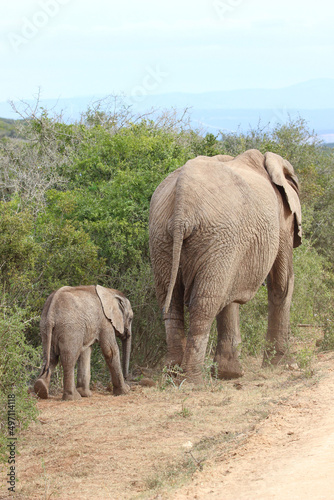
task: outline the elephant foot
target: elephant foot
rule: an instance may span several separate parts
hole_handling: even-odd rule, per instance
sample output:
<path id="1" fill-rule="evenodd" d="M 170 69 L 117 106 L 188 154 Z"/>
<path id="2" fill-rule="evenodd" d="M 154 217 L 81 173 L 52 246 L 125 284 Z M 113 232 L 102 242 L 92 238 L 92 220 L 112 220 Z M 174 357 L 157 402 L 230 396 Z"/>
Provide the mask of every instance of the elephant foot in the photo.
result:
<path id="1" fill-rule="evenodd" d="M 193 384 L 199 387 L 200 387 L 205 385 L 203 376 L 202 374 L 198 375 L 193 375 L 190 373 L 191 374 L 186 374 L 184 378 L 187 383 Z"/>
<path id="2" fill-rule="evenodd" d="M 265 351 L 263 358 L 262 367 L 263 368 L 270 366 L 278 366 L 284 364 L 288 364 L 291 362 L 293 363 L 294 361 L 287 357 L 285 353 L 279 353 L 273 354 L 269 351 Z"/>
<path id="3" fill-rule="evenodd" d="M 217 378 L 222 379 L 228 380 L 242 377 L 244 374 L 244 370 L 243 370 L 239 360 L 233 358 L 228 360 L 226 359 L 220 359 L 217 363 Z"/>
<path id="4" fill-rule="evenodd" d="M 165 361 L 165 366 L 172 369 L 177 366 L 179 366 L 180 367 L 182 362 L 183 356 L 183 354 L 175 355 L 171 355 L 167 354 Z"/>
<path id="5" fill-rule="evenodd" d="M 75 390 L 73 393 L 63 393 L 63 395 L 62 399 L 65 401 L 69 401 L 80 400 L 81 398 L 81 396 L 79 392 Z"/>
<path id="6" fill-rule="evenodd" d="M 116 396 L 123 395 L 127 394 L 130 390 L 130 387 L 126 384 L 123 385 L 119 387 L 113 387 L 113 395 Z"/>
<path id="7" fill-rule="evenodd" d="M 205 385 L 204 383 L 204 379 L 203 372 L 199 370 L 194 371 L 189 369 L 183 368 L 183 373 L 178 374 L 177 379 L 176 379 L 179 385 L 184 381 L 188 383 L 193 384 L 197 386 L 201 386 Z"/>
<path id="8" fill-rule="evenodd" d="M 34 391 L 38 397 L 39 397 L 42 399 L 47 399 L 48 397 L 48 388 L 43 379 L 39 379 L 35 382 L 34 387 Z"/>
<path id="9" fill-rule="evenodd" d="M 83 387 L 78 387 L 76 388 L 79 393 L 81 396 L 82 397 L 90 397 L 92 396 L 92 392 L 88 389 L 84 389 Z"/>

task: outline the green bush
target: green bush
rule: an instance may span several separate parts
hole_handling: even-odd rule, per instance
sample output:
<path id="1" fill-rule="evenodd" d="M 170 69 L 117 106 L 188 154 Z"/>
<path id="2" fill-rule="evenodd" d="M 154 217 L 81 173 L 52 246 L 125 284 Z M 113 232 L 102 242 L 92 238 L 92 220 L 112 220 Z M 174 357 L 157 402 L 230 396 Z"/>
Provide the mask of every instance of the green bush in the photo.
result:
<path id="1" fill-rule="evenodd" d="M 240 306 L 240 325 L 242 340 L 242 345 L 241 349 L 243 354 L 255 355 L 262 354 L 265 344 L 266 338 L 268 309 L 267 286 L 262 285 L 253 299 L 246 304 Z"/>
<path id="2" fill-rule="evenodd" d="M 323 147 L 301 118 L 276 127 L 272 130 L 266 127 L 244 132 L 202 135 L 189 127 L 186 117 L 170 113 L 154 114 L 140 118 L 133 116 L 131 109 L 123 104 L 111 112 L 100 104 L 94 109 L 89 109 L 80 122 L 66 126 L 58 117 L 50 117 L 46 110 L 19 122 L 15 137 L 23 137 L 28 140 L 0 139 L 0 275 L 2 288 L 12 306 L 15 321 L 17 310 L 21 311 L 21 332 L 29 343 L 40 346 L 38 323 L 43 303 L 52 291 L 64 285 L 99 284 L 119 289 L 130 298 L 134 312 L 132 365 L 139 364 L 154 365 L 163 355 L 166 348 L 164 326 L 155 296 L 148 247 L 148 219 L 150 198 L 157 185 L 171 172 L 196 155 L 238 154 L 250 148 L 278 153 L 292 163 L 300 180 L 303 217 L 304 244 L 295 251 L 295 290 L 291 312 L 292 328 L 301 323 L 310 323 L 325 329 L 324 347 L 329 348 L 334 345 L 330 312 L 332 308 L 333 234 L 334 207 L 332 197 L 334 155 L 332 149 Z M 267 290 L 263 285 L 251 302 L 241 307 L 241 325 L 244 353 L 257 354 L 263 350 L 267 321 Z M 107 375 L 104 361 L 99 351 L 94 349 L 92 364 L 94 381 L 105 380 Z M 210 353 L 215 347 L 215 328 L 213 324 L 209 347 Z"/>
<path id="3" fill-rule="evenodd" d="M 328 273 L 326 270 L 325 259 L 317 252 L 308 239 L 304 238 L 301 246 L 294 250 L 294 264 L 295 282 L 293 300 L 291 310 L 291 322 L 294 326 L 300 323 L 304 324 L 321 325 L 323 316 L 330 306 L 328 298 L 330 291 L 328 284 Z"/>
<path id="4" fill-rule="evenodd" d="M 331 303 L 333 299 L 333 289 L 329 280 L 330 275 L 326 269 L 325 260 L 305 237 L 302 245 L 294 250 L 294 265 L 295 281 L 293 297 L 290 313 L 290 320 L 291 328 L 299 337 L 303 335 L 303 331 L 298 331 L 297 324 L 304 324 L 327 329 L 326 344 L 330 345 L 330 339 L 331 321 L 328 316 L 331 310 Z M 266 286 L 261 286 L 254 299 L 240 307 L 240 325 L 243 342 L 242 346 L 243 352 L 253 355 L 261 353 L 264 347 L 267 328 L 268 300 Z"/>
<path id="5" fill-rule="evenodd" d="M 38 353 L 26 341 L 24 333 L 26 326 L 26 312 L 19 309 L 14 310 L 6 305 L 6 297 L 3 295 L 0 307 L 1 312 L 0 319 L 0 461 L 5 462 L 8 460 L 8 456 L 7 439 L 10 435 L 8 427 L 9 419 L 8 396 L 15 396 L 15 415 L 10 414 L 14 419 L 14 424 L 15 428 L 14 437 L 19 438 L 19 431 L 27 427 L 37 414 L 35 400 L 28 392 L 28 386 L 31 380 L 31 374 L 35 372 L 37 364 L 39 364 Z M 9 401 L 13 402 L 13 398 Z"/>

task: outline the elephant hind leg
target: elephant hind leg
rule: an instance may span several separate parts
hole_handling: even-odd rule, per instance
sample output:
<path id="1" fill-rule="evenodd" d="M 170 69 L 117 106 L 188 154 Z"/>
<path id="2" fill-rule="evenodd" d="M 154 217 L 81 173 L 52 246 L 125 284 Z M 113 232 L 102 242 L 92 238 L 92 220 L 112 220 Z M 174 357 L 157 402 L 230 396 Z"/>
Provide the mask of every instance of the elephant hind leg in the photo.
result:
<path id="1" fill-rule="evenodd" d="M 42 374 L 36 381 L 34 385 L 34 391 L 39 398 L 43 399 L 48 399 L 50 381 L 52 373 L 56 366 L 58 362 L 59 356 L 55 354 L 51 350 L 50 357 L 50 363 L 48 371 Z"/>
<path id="2" fill-rule="evenodd" d="M 42 399 L 48 399 L 49 393 L 49 385 L 47 380 L 40 378 L 38 379 L 37 379 L 34 385 L 34 390 L 37 396 Z"/>
<path id="3" fill-rule="evenodd" d="M 267 278 L 268 298 L 268 327 L 266 339 L 266 347 L 263 359 L 263 366 L 276 365 L 290 361 L 287 357 L 289 350 L 290 318 L 290 309 L 294 285 L 294 278 L 291 254 L 280 251 L 273 266 Z"/>
<path id="4" fill-rule="evenodd" d="M 189 310 L 190 314 L 189 332 L 187 337 L 186 346 L 181 366 L 186 380 L 197 385 L 202 385 L 204 382 L 204 362 L 211 326 L 214 316 L 210 317 L 203 317 L 204 315 L 193 310 Z"/>
<path id="5" fill-rule="evenodd" d="M 47 399 L 48 397 L 49 380 L 48 380 L 40 378 L 38 379 L 37 379 L 34 385 L 34 391 L 39 398 L 43 399 Z"/>
<path id="6" fill-rule="evenodd" d="M 61 362 L 63 367 L 64 383 L 63 391 L 63 395 L 62 400 L 76 400 L 81 399 L 81 394 L 75 389 L 74 371 L 75 365 L 78 358 L 78 354 L 74 354 L 69 349 L 63 349 L 60 354 Z"/>
<path id="7" fill-rule="evenodd" d="M 77 385 L 76 389 L 82 397 L 89 397 L 93 395 L 89 388 L 90 384 L 90 365 L 91 351 L 91 347 L 89 347 L 83 351 L 79 357 L 78 361 L 77 380 Z"/>
<path id="8" fill-rule="evenodd" d="M 186 338 L 184 328 L 184 320 L 183 315 L 177 315 L 172 311 L 168 316 L 165 321 L 165 325 L 167 342 L 167 349 L 166 364 L 169 368 L 176 365 L 181 366 L 183 358 L 185 348 L 186 344 Z"/>
<path id="9" fill-rule="evenodd" d="M 184 318 L 184 305 L 183 300 L 184 290 L 179 278 L 178 281 L 174 289 L 171 303 L 169 311 L 165 316 L 165 325 L 167 345 L 167 349 L 166 364 L 168 367 L 172 367 L 176 365 L 181 366 L 186 345 L 186 340 Z"/>
<path id="10" fill-rule="evenodd" d="M 217 316 L 217 327 L 218 333 L 217 346 L 214 360 L 217 364 L 217 374 L 219 379 L 227 379 L 240 378 L 244 373 L 239 358 L 239 349 L 238 347 L 241 342 L 241 338 L 239 324 L 239 304 L 233 303 L 226 306 Z"/>

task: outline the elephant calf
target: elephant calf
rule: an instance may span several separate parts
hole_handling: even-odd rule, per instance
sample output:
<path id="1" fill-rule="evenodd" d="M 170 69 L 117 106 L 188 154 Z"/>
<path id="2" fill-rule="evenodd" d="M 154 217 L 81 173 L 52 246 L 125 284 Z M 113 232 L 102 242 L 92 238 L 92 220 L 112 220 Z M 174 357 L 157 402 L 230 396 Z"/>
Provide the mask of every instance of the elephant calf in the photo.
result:
<path id="1" fill-rule="evenodd" d="M 97 341 L 100 345 L 111 374 L 114 395 L 126 394 L 130 388 L 124 381 L 128 374 L 130 352 L 131 346 L 131 327 L 133 316 L 130 302 L 122 292 L 97 285 L 93 286 L 63 287 L 51 294 L 46 301 L 41 315 L 40 330 L 43 346 L 43 365 L 41 373 L 34 385 L 34 389 L 37 395 L 43 399 L 47 399 L 51 375 L 58 362 L 59 356 L 63 369 L 64 379 L 63 400 L 74 400 L 91 396 L 91 392 L 89 388 L 90 380 L 90 361 L 92 344 Z M 121 338 L 123 354 L 121 367 L 119 351 L 115 335 Z M 77 383 L 75 388 L 74 369 L 78 360 Z"/>

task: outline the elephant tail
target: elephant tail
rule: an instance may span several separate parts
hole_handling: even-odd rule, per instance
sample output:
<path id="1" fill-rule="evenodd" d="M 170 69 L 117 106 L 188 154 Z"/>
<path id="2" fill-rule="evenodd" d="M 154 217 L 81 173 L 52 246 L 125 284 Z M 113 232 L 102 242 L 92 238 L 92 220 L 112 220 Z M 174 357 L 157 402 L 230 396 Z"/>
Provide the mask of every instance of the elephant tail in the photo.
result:
<path id="1" fill-rule="evenodd" d="M 172 265 L 171 272 L 170 280 L 163 310 L 163 315 L 166 315 L 168 312 L 170 307 L 172 296 L 176 281 L 180 263 L 181 252 L 183 243 L 184 235 L 184 228 L 179 227 L 174 230 L 173 235 Z"/>
<path id="2" fill-rule="evenodd" d="M 40 377 L 44 375 L 47 376 L 49 372 L 50 359 L 51 347 L 52 335 L 54 326 L 53 315 L 53 306 L 55 303 L 55 296 L 59 291 L 57 292 L 53 292 L 48 298 L 44 306 L 41 317 L 40 326 L 40 330 L 43 341 L 43 364 L 41 373 Z"/>
<path id="3" fill-rule="evenodd" d="M 49 372 L 50 360 L 51 345 L 53 326 L 48 320 L 45 326 L 46 341 L 43 351 L 44 349 L 43 357 L 44 357 L 42 369 L 40 376 L 40 377 L 44 375 L 47 376 Z"/>

